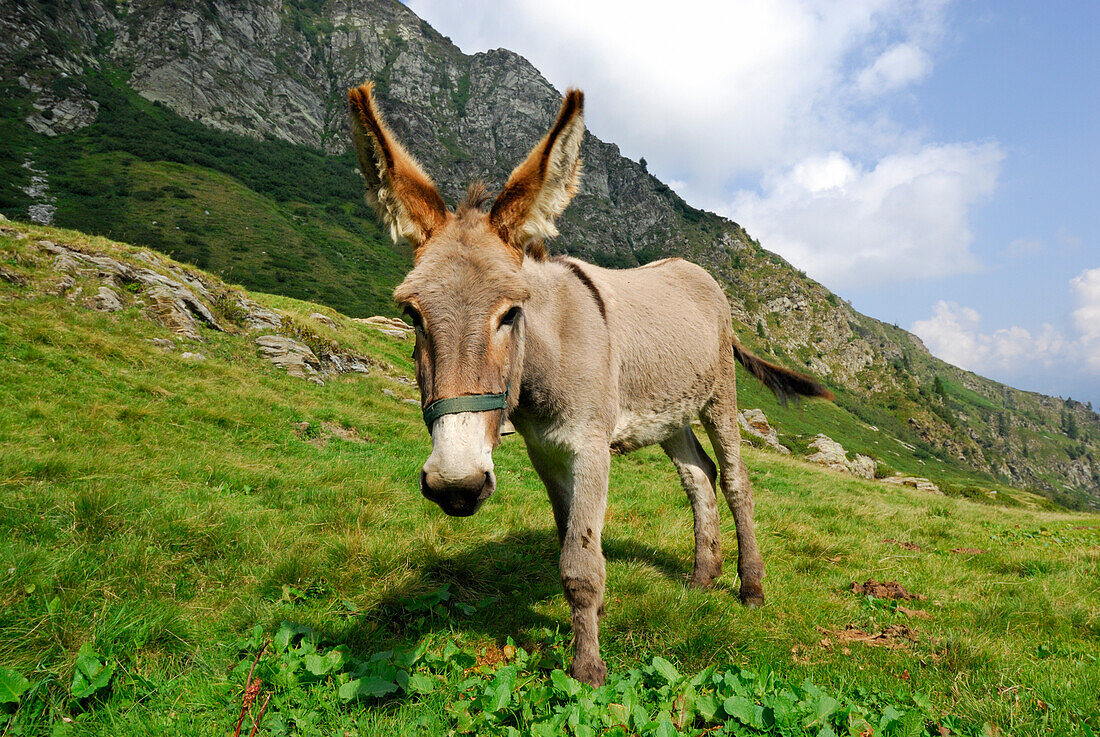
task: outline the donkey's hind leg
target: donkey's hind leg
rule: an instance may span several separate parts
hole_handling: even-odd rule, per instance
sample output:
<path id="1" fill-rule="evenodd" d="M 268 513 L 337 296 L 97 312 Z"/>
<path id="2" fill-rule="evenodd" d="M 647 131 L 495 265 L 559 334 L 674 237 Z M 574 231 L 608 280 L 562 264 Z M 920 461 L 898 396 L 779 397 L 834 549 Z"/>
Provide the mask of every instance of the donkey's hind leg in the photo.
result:
<path id="1" fill-rule="evenodd" d="M 721 487 L 735 520 L 738 545 L 738 573 L 740 580 L 740 599 L 743 604 L 754 608 L 764 604 L 762 581 L 764 574 L 764 563 L 757 544 L 754 527 L 754 500 L 747 469 L 740 455 L 740 430 L 737 418 L 735 367 L 731 361 L 713 396 L 701 413 L 701 419 L 716 453 L 721 472 L 720 479 Z"/>
<path id="2" fill-rule="evenodd" d="M 691 504 L 694 518 L 695 552 L 694 572 L 691 582 L 692 587 L 707 588 L 721 574 L 722 566 L 721 538 L 715 488 L 717 469 L 698 441 L 690 427 L 684 427 L 660 445 L 676 467 Z"/>

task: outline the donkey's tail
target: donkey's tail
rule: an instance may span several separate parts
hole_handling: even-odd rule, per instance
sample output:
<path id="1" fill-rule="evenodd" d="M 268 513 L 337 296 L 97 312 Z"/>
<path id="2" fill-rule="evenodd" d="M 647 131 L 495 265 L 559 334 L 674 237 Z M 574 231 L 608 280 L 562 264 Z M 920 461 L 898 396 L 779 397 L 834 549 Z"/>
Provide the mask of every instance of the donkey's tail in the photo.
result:
<path id="1" fill-rule="evenodd" d="M 797 400 L 797 396 L 820 397 L 831 400 L 835 398 L 833 393 L 821 384 L 810 377 L 759 358 L 748 351 L 735 339 L 733 345 L 735 357 L 751 374 L 757 378 L 776 394 L 780 401 L 785 403 L 788 398 L 793 396 Z"/>

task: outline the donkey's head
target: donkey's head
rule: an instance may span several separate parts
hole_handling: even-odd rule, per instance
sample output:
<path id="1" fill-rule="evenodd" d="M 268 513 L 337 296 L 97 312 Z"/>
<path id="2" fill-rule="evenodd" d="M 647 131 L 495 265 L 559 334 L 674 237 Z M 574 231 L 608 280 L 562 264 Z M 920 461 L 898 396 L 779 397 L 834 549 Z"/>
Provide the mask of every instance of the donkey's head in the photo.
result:
<path id="1" fill-rule="evenodd" d="M 414 267 L 393 295 L 416 328 L 414 357 L 426 423 L 434 445 L 420 475 L 420 491 L 451 516 L 471 516 L 495 490 L 492 452 L 499 442 L 503 416 L 518 403 L 524 354 L 524 307 L 531 290 L 520 270 L 529 245 L 558 234 L 553 222 L 576 193 L 580 174 L 579 150 L 583 135 L 583 94 L 570 89 L 553 128 L 512 174 L 487 213 L 482 206 L 488 201 L 483 188 L 475 184 L 456 212 L 449 211 L 427 175 L 393 135 L 379 115 L 369 82 L 349 92 L 352 131 L 360 165 L 367 185 L 367 199 L 388 226 L 394 240 L 405 239 L 414 247 Z"/>

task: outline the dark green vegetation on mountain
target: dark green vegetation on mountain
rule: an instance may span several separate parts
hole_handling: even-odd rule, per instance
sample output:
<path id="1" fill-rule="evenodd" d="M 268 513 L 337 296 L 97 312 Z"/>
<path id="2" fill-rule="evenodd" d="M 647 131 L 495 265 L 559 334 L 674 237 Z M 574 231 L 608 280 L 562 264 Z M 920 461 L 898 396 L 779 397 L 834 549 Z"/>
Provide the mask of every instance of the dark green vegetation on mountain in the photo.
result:
<path id="1" fill-rule="evenodd" d="M 454 202 L 473 178 L 500 187 L 511 165 L 538 139 L 557 107 L 558 94 L 525 59 L 503 50 L 467 56 L 395 0 L 358 3 L 261 0 L 232 4 L 213 1 L 191 10 L 179 3 L 11 3 L 0 10 L 2 93 L 0 97 L 0 213 L 26 219 L 30 208 L 55 207 L 54 222 L 156 248 L 254 289 L 323 302 L 355 316 L 392 312 L 388 294 L 408 263 L 407 253 L 390 245 L 365 207 L 347 148 L 343 106 L 347 87 L 372 78 L 394 130 L 432 174 L 446 200 Z M 761 246 L 733 222 L 692 208 L 618 149 L 590 135 L 585 142 L 583 189 L 563 217 L 562 236 L 553 247 L 608 266 L 629 266 L 676 254 L 704 264 L 725 285 L 746 345 L 785 364 L 812 372 L 832 387 L 845 414 L 836 438 L 890 466 L 947 483 L 963 483 L 977 495 L 1003 484 L 1037 490 L 1067 507 L 1100 506 L 1100 416 L 1081 403 L 1015 390 L 932 358 L 916 336 L 865 316 Z M 789 444 L 814 426 L 759 400 Z"/>
<path id="2" fill-rule="evenodd" d="M 5 161 L 32 160 L 36 168 L 49 173 L 49 194 L 57 199 L 54 222 L 133 243 L 143 244 L 256 289 L 321 301 L 350 314 L 363 315 L 392 311 L 391 287 L 408 268 L 409 256 L 384 238 L 361 197 L 362 186 L 353 155 L 331 156 L 278 140 L 260 140 L 213 130 L 150 103 L 106 77 L 88 80 L 100 105 L 94 124 L 58 138 L 31 136 L 10 139 L 2 146 Z M 0 199 L 0 207 L 8 214 L 27 213 L 27 193 L 9 186 Z"/>
<path id="3" fill-rule="evenodd" d="M 1006 506 L 845 477 L 779 454 L 744 448 L 757 498 L 757 531 L 767 566 L 767 605 L 757 611 L 740 607 L 732 559 L 715 589 L 686 589 L 692 566 L 691 514 L 675 473 L 659 449 L 614 458 L 607 529 L 608 593 L 602 645 L 612 676 L 597 692 L 566 678 L 569 612 L 558 582 L 556 534 L 548 501 L 516 435 L 496 452 L 499 491 L 479 514 L 463 521 L 445 517 L 416 491 L 416 475 L 430 448 L 411 382 L 410 341 L 385 335 L 326 307 L 280 296 L 249 294 L 147 251 L 68 231 L 0 222 L 0 587 L 0 733 L 16 735 L 228 735 L 236 724 L 249 667 L 267 638 L 257 705 L 271 693 L 261 735 L 533 734 L 538 735 L 880 735 L 1091 734 L 1100 729 L 1096 684 L 1100 676 L 1100 516 L 1052 510 L 1048 501 L 1018 490 Z M 193 285 L 222 330 L 200 327 L 196 339 L 181 339 L 155 318 L 153 290 L 72 257 L 103 256 Z M 369 361 L 371 372 L 326 373 L 322 386 L 290 375 L 261 357 L 254 339 L 271 331 Z M 285 314 L 277 328 L 252 330 L 239 299 L 244 296 Z M 916 599 L 894 599 L 876 588 L 856 594 L 851 583 L 896 580 Z M 105 284 L 120 301 L 113 312 L 92 309 Z M 811 420 L 841 430 L 843 410 L 832 408 Z M 723 514 L 723 545 L 734 550 L 734 522 Z"/>

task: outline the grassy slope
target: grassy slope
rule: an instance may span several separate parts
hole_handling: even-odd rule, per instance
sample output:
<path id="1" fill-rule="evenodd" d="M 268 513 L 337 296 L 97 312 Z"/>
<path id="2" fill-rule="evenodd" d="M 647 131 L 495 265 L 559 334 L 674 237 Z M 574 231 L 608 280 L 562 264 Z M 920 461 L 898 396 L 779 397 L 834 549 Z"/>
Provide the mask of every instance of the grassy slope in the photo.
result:
<path id="1" fill-rule="evenodd" d="M 261 360 L 247 337 L 205 331 L 201 363 L 163 352 L 145 339 L 171 336 L 133 307 L 109 316 L 0 280 L 0 485 L 0 664 L 29 677 L 43 697 L 16 715 L 35 734 L 72 717 L 72 734 L 230 733 L 249 656 L 237 643 L 255 624 L 270 633 L 284 620 L 315 627 L 326 644 L 344 643 L 357 656 L 420 642 L 436 653 L 453 641 L 491 668 L 504 638 L 557 653 L 568 630 L 567 608 L 556 581 L 554 532 L 543 492 L 515 436 L 496 452 L 501 491 L 483 512 L 467 520 L 448 519 L 415 492 L 415 473 L 430 448 L 416 409 L 381 394 L 382 388 L 410 398 L 410 387 L 382 373 L 331 378 L 323 387 L 293 379 Z M 733 566 L 711 592 L 684 589 L 691 565 L 690 512 L 670 464 L 653 448 L 614 460 L 605 547 L 610 562 L 602 647 L 614 674 L 662 654 L 689 672 L 714 663 L 742 665 L 798 683 L 807 677 L 832 693 L 873 710 L 924 695 L 936 715 L 951 714 L 970 724 L 995 723 L 1008 734 L 1071 734 L 1084 722 L 1100 730 L 1095 684 L 1100 676 L 1100 520 L 1093 516 L 993 507 L 833 475 L 801 462 L 746 448 L 746 456 L 757 495 L 757 527 L 768 568 L 766 608 L 749 612 L 737 604 Z M 342 704 L 327 681 L 278 693 L 270 718 L 305 733 L 390 734 L 445 731 L 461 680 L 457 675 L 428 695 Z M 822 648 L 819 627 L 838 631 L 851 623 L 872 631 L 892 622 L 908 623 L 921 633 L 909 650 Z M 910 621 L 882 604 L 845 593 L 849 582 L 889 578 L 927 596 L 931 619 Z M 68 698 L 77 652 L 87 642 L 117 670 L 109 687 L 83 702 Z M 408 347 L 339 317 L 333 335 L 409 374 Z M 46 264 L 23 241 L 1 238 L 0 262 L 10 271 L 43 278 Z M 495 596 L 472 616 L 441 608 L 429 615 L 408 602 L 446 585 L 467 605 Z M 320 448 L 297 434 L 292 423 L 307 422 L 315 435 L 326 420 L 356 430 L 365 443 L 332 439 Z M 256 294 L 258 299 L 302 317 L 318 306 Z M 721 528 L 730 559 L 736 539 L 728 513 Z M 800 416 L 825 422 L 828 410 L 812 404 Z M 35 230 L 61 241 L 90 242 L 77 234 Z M 915 541 L 921 552 L 903 551 L 883 539 Z M 983 555 L 952 555 L 956 546 L 987 549 Z M 95 248 L 118 251 L 100 239 Z"/>
<path id="2" fill-rule="evenodd" d="M 352 154 L 329 156 L 281 141 L 259 140 L 212 130 L 142 99 L 108 74 L 83 78 L 101 105 L 94 125 L 53 139 L 31 133 L 18 122 L 26 113 L 24 93 L 14 84 L 0 90 L 11 94 L 0 107 L 0 170 L 14 186 L 0 187 L 0 211 L 13 218 L 24 218 L 29 200 L 19 188 L 26 185 L 29 174 L 20 164 L 27 160 L 49 174 L 49 196 L 56 198 L 55 224 L 150 247 L 254 289 L 319 301 L 354 316 L 394 312 L 390 292 L 410 263 L 408 249 L 394 249 L 363 202 L 362 183 Z"/>

